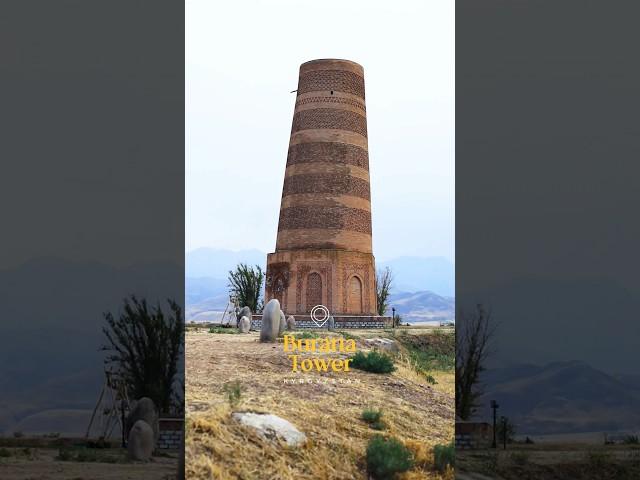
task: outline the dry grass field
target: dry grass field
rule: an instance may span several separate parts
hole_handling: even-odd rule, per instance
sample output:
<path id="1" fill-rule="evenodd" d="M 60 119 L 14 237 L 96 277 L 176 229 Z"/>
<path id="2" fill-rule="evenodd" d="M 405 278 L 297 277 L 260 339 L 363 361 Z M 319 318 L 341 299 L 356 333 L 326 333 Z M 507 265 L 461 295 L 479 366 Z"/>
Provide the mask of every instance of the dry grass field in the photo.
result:
<path id="1" fill-rule="evenodd" d="M 292 374 L 291 363 L 283 349 L 283 343 L 259 343 L 257 333 L 231 334 L 210 333 L 207 328 L 189 328 L 186 335 L 186 408 L 187 412 L 186 469 L 188 479 L 296 480 L 309 479 L 366 479 L 365 450 L 371 435 L 380 433 L 398 438 L 413 452 L 417 466 L 397 478 L 403 479 L 454 478 L 451 470 L 441 474 L 433 469 L 432 445 L 450 443 L 454 432 L 454 376 L 452 371 L 430 372 L 437 382 L 434 386 L 414 368 L 408 355 L 401 353 L 396 356 L 396 370 L 390 374 L 375 374 L 353 369 L 348 372 L 315 372 Z M 232 418 L 232 410 L 272 413 L 286 419 L 308 436 L 305 446 L 290 448 L 279 442 L 264 439 Z M 365 408 L 382 408 L 386 429 L 378 433 L 359 418 Z M 390 337 L 398 332 L 350 331 L 345 336 L 356 340 L 359 351 L 365 350 L 364 337 Z M 242 394 L 239 403 L 232 406 L 223 389 L 224 383 L 240 382 Z M 342 334 L 323 331 L 320 336 L 342 338 Z M 334 353 L 322 357 L 347 358 L 348 354 Z M 429 335 L 429 331 L 421 329 L 406 334 Z M 319 354 L 305 353 L 305 357 Z"/>
<path id="2" fill-rule="evenodd" d="M 562 443 L 564 444 L 537 444 L 531 445 L 517 444 L 508 446 L 507 450 L 469 450 L 456 452 L 456 478 L 463 480 L 484 480 L 488 479 L 505 480 L 535 480 L 539 479 L 560 480 L 630 480 L 640 478 L 640 447 L 629 445 L 596 445 Z"/>
<path id="3" fill-rule="evenodd" d="M 93 450 L 86 452 L 91 461 L 63 461 L 59 459 L 60 450 L 56 448 L 8 447 L 0 447 L 0 479 L 5 480 L 151 480 L 174 480 L 178 463 L 175 451 L 172 457 L 162 456 L 154 457 L 150 463 L 132 462 L 126 459 L 126 451 L 119 449 Z"/>

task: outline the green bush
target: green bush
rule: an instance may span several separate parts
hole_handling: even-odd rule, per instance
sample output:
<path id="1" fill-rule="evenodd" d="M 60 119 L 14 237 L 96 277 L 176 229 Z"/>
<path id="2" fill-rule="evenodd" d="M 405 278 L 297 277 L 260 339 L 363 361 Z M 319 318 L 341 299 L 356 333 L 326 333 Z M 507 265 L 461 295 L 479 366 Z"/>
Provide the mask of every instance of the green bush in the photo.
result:
<path id="1" fill-rule="evenodd" d="M 434 456 L 434 464 L 437 470 L 442 472 L 446 470 L 447 466 L 454 467 L 455 465 L 455 448 L 453 440 L 451 443 L 444 445 L 435 445 L 433 450 Z"/>
<path id="2" fill-rule="evenodd" d="M 368 423 L 370 427 L 376 430 L 383 430 L 387 427 L 384 421 L 382 421 L 382 416 L 383 414 L 381 410 L 365 409 L 361 415 L 361 419 Z"/>
<path id="3" fill-rule="evenodd" d="M 375 351 L 371 351 L 366 354 L 362 352 L 357 352 L 352 358 L 351 366 L 354 368 L 374 373 L 389 373 L 395 370 L 392 358 L 388 355 L 379 353 Z"/>
<path id="4" fill-rule="evenodd" d="M 378 421 L 371 423 L 370 426 L 372 429 L 382 431 L 380 430 L 385 430 L 387 425 L 386 424 L 384 421 Z"/>
<path id="5" fill-rule="evenodd" d="M 61 448 L 56 459 L 60 461 L 68 461 L 84 463 L 118 463 L 118 457 L 107 453 L 96 450 L 82 448 L 80 449 L 74 449 L 66 447 L 68 448 Z"/>
<path id="6" fill-rule="evenodd" d="M 220 334 L 235 334 L 239 333 L 237 329 L 233 328 L 215 326 L 209 328 L 209 333 Z"/>
<path id="7" fill-rule="evenodd" d="M 411 452 L 398 440 L 394 438 L 385 439 L 382 435 L 374 435 L 369 442 L 366 453 L 367 469 L 370 474 L 375 478 L 381 480 L 393 479 L 397 473 L 405 472 L 414 466 L 414 461 Z"/>
<path id="8" fill-rule="evenodd" d="M 511 454 L 511 460 L 517 465 L 522 466 L 526 465 L 529 461 L 529 454 L 526 452 L 514 452 L 512 453 Z"/>
<path id="9" fill-rule="evenodd" d="M 235 407 L 240 401 L 242 394 L 242 390 L 243 390 L 241 382 L 237 380 L 230 382 L 226 383 L 223 387 L 223 391 L 227 396 L 228 401 L 231 407 Z"/>
<path id="10" fill-rule="evenodd" d="M 0 457 L 8 457 L 12 456 L 11 451 L 6 448 L 0 448 Z"/>
<path id="11" fill-rule="evenodd" d="M 74 458 L 73 454 L 71 450 L 67 448 L 60 448 L 59 451 L 58 456 L 55 458 L 60 461 L 70 461 Z"/>
<path id="12" fill-rule="evenodd" d="M 624 438 L 623 443 L 629 445 L 636 445 L 640 443 L 639 441 L 639 437 L 636 435 L 629 435 Z"/>
<path id="13" fill-rule="evenodd" d="M 382 410 L 366 409 L 362 412 L 361 417 L 361 419 L 368 423 L 374 423 L 378 421 L 382 418 Z"/>
<path id="14" fill-rule="evenodd" d="M 352 340 L 356 341 L 360 338 L 356 336 L 345 331 L 337 331 L 335 332 L 341 335 L 342 335 L 345 340 Z"/>
<path id="15" fill-rule="evenodd" d="M 319 334 L 317 332 L 311 331 L 304 331 L 306 332 L 302 332 L 293 334 L 295 336 L 296 340 L 301 339 L 314 339 L 319 338 Z"/>
<path id="16" fill-rule="evenodd" d="M 608 452 L 594 451 L 588 451 L 586 454 L 586 461 L 590 469 L 597 471 L 608 469 L 612 462 L 612 456 Z"/>

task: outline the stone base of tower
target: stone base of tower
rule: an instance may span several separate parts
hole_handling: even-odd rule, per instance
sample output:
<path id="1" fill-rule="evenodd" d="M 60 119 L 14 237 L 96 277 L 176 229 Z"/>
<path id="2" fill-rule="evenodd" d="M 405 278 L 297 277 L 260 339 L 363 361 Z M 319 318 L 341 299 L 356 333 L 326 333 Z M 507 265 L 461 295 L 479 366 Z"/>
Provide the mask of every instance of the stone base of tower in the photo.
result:
<path id="1" fill-rule="evenodd" d="M 334 330 L 355 329 L 376 329 L 393 328 L 393 320 L 391 316 L 375 316 L 357 315 L 355 316 L 333 315 L 335 322 Z M 296 325 L 296 330 L 313 329 L 329 330 L 327 322 L 320 326 L 311 319 L 310 315 L 295 315 Z M 252 314 L 251 329 L 260 331 L 262 322 L 262 314 Z"/>
<path id="2" fill-rule="evenodd" d="M 266 277 L 265 300 L 278 299 L 285 314 L 297 316 L 310 314 L 312 308 L 317 305 L 325 305 L 333 316 L 353 316 L 366 317 L 377 316 L 375 261 L 372 254 L 345 250 L 325 249 L 298 249 L 294 250 L 282 250 L 268 255 Z"/>

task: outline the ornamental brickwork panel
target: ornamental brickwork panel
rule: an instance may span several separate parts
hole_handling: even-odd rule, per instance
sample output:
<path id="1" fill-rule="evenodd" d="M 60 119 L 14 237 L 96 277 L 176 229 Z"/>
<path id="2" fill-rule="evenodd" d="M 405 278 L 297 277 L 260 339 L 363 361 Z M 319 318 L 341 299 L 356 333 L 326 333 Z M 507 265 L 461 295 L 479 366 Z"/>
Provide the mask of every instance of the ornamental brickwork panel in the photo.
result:
<path id="1" fill-rule="evenodd" d="M 299 112 L 294 115 L 291 133 L 312 129 L 336 129 L 350 131 L 361 135 L 367 137 L 366 117 L 357 113 L 345 110 L 339 110 L 328 108 L 316 108 L 318 109 L 304 110 Z"/>
<path id="2" fill-rule="evenodd" d="M 317 91 L 337 91 L 356 95 L 364 99 L 365 97 L 364 78 L 350 71 L 336 70 L 318 70 L 303 74 L 299 77 L 299 81 L 297 95 L 301 95 L 305 93 Z"/>

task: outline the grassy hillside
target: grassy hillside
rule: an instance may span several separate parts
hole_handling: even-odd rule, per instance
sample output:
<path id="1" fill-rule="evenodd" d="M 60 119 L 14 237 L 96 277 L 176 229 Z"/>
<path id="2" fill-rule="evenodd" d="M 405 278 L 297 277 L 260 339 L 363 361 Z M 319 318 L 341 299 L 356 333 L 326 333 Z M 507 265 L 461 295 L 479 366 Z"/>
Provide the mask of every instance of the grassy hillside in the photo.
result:
<path id="1" fill-rule="evenodd" d="M 443 351 L 442 335 L 426 329 L 400 329 L 387 331 L 307 332 L 301 335 L 354 339 L 359 352 L 368 350 L 367 337 L 394 339 L 399 351 L 393 354 L 395 371 L 388 374 L 376 374 L 354 369 L 347 372 L 292 374 L 291 363 L 281 344 L 260 344 L 257 333 L 230 335 L 212 333 L 206 328 L 190 328 L 186 334 L 187 456 L 187 477 L 195 479 L 367 479 L 365 454 L 368 442 L 375 433 L 397 438 L 412 452 L 414 467 L 397 479 L 454 478 L 451 471 L 439 472 L 434 468 L 432 449 L 435 444 L 448 444 L 454 436 L 454 375 L 450 364 L 434 361 Z M 230 417 L 233 410 L 272 413 L 289 421 L 307 435 L 307 444 L 291 449 L 276 440 L 266 440 Z M 383 430 L 376 430 L 361 418 L 363 410 L 382 410 Z M 239 402 L 232 405 L 224 391 L 229 382 L 236 382 L 241 392 Z M 323 358 L 348 358 L 349 354 L 322 354 Z M 431 352 L 432 346 L 439 354 L 420 356 L 419 351 Z M 449 355 L 453 355 L 453 341 L 449 341 Z M 305 353 L 305 358 L 318 358 L 317 354 Z"/>

